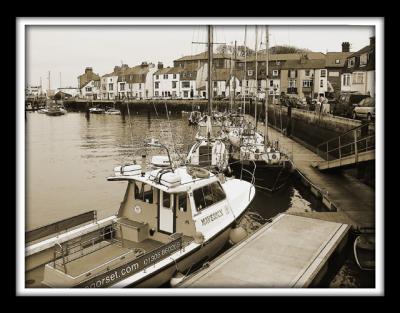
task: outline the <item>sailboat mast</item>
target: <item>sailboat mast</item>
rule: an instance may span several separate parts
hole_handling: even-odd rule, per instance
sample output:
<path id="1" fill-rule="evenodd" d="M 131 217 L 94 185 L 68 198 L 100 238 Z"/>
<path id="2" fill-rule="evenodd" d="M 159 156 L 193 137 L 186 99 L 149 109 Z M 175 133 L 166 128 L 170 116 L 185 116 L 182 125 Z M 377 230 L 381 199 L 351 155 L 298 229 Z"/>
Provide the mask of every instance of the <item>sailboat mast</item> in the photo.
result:
<path id="1" fill-rule="evenodd" d="M 236 111 L 235 96 L 236 98 L 236 74 L 235 76 L 236 71 L 236 67 L 237 51 L 237 43 L 235 39 L 234 54 L 234 67 L 233 74 L 234 72 L 233 83 L 233 91 L 234 89 L 233 96 L 233 105 Z"/>
<path id="2" fill-rule="evenodd" d="M 247 24 L 245 27 L 244 45 L 245 53 L 244 57 L 245 59 L 244 70 L 245 72 L 244 77 L 247 83 L 248 80 L 246 79 L 247 77 L 247 44 L 246 40 L 247 34 Z M 243 112 L 245 115 L 246 111 L 246 94 L 244 91 L 243 104 Z M 247 88 L 244 86 L 242 86 L 242 90 L 243 88 L 246 92 Z"/>
<path id="3" fill-rule="evenodd" d="M 268 91 L 269 87 L 268 83 L 269 71 L 269 28 L 266 24 L 266 80 L 265 99 L 265 136 L 266 136 L 265 141 L 267 144 L 268 140 Z"/>
<path id="4" fill-rule="evenodd" d="M 208 25 L 208 93 L 209 91 L 208 100 L 208 114 L 211 118 L 212 106 L 212 94 L 213 96 L 212 89 L 212 80 L 211 76 L 212 72 L 211 70 L 212 64 L 212 26 L 210 25 Z"/>
<path id="5" fill-rule="evenodd" d="M 257 101 L 258 89 L 257 64 L 258 63 L 257 56 L 258 37 L 257 34 L 258 28 L 256 24 L 255 29 L 255 128 L 257 131 Z"/>

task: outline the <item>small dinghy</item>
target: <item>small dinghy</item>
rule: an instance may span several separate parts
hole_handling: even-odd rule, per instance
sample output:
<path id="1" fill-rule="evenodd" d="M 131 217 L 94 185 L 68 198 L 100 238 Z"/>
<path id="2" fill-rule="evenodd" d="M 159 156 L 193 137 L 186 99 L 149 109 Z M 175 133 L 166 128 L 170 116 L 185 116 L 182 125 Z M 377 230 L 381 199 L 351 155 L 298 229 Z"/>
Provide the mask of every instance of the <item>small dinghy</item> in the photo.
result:
<path id="1" fill-rule="evenodd" d="M 90 108 L 89 111 L 90 113 L 97 114 L 101 114 L 105 113 L 105 110 L 101 108 L 95 107 L 94 108 Z"/>
<path id="2" fill-rule="evenodd" d="M 375 270 L 375 234 L 362 234 L 355 239 L 354 244 L 354 256 L 357 264 L 361 270 Z"/>
<path id="3" fill-rule="evenodd" d="M 107 109 L 109 110 L 105 111 L 105 114 L 114 115 L 120 115 L 121 113 L 121 111 L 117 109 L 113 109 L 113 108 L 111 109 Z"/>

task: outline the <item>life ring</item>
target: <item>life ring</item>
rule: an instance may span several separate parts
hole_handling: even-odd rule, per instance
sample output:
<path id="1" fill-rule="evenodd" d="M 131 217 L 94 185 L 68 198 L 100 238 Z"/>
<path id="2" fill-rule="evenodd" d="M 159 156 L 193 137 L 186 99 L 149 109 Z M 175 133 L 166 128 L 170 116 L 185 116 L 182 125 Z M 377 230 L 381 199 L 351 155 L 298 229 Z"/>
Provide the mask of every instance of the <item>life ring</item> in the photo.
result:
<path id="1" fill-rule="evenodd" d="M 203 168 L 197 167 L 187 167 L 187 173 L 193 177 L 198 178 L 207 178 L 210 176 L 210 172 L 207 170 Z"/>

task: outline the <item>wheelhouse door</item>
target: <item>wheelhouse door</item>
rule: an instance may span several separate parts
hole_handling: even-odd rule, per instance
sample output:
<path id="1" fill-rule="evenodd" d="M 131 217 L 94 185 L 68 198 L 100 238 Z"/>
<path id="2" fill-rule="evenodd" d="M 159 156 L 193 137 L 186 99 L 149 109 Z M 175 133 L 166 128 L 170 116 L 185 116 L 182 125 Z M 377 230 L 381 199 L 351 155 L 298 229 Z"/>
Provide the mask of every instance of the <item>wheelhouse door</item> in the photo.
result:
<path id="1" fill-rule="evenodd" d="M 174 199 L 175 199 L 174 195 L 160 190 L 159 212 L 159 216 L 158 220 L 159 224 L 159 231 L 166 233 L 171 234 L 175 232 L 175 203 Z"/>

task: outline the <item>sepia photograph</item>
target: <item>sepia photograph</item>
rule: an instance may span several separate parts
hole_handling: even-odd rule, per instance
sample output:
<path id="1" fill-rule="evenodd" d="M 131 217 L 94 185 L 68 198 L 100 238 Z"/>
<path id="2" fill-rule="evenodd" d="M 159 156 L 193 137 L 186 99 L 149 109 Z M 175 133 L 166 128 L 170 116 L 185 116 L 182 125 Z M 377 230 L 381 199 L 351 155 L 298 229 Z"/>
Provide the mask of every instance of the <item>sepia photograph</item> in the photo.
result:
<path id="1" fill-rule="evenodd" d="M 17 17 L 16 22 L 17 66 L 17 258 L 16 275 L 17 295 L 298 295 L 384 295 L 383 153 L 384 19 L 379 17 L 359 18 L 279 18 L 275 17 L 239 18 L 93 18 Z"/>

